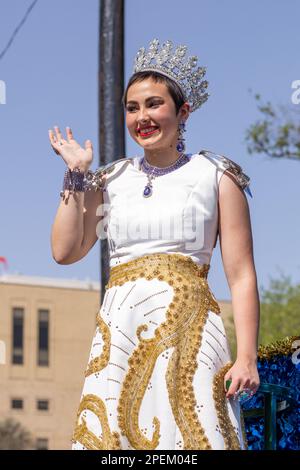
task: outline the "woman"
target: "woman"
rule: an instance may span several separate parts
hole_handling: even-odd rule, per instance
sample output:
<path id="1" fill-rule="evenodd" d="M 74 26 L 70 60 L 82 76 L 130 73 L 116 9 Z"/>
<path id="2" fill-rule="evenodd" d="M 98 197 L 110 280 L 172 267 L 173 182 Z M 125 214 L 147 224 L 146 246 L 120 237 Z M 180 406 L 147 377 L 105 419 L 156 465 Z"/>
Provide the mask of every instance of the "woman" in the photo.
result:
<path id="1" fill-rule="evenodd" d="M 110 276 L 99 312 L 73 438 L 73 449 L 160 449 L 227 450 L 247 448 L 238 396 L 242 393 L 254 394 L 259 386 L 257 367 L 257 341 L 259 318 L 259 302 L 252 246 L 252 238 L 248 204 L 243 189 L 249 190 L 249 179 L 233 161 L 208 151 L 186 154 L 183 134 L 188 116 L 205 102 L 207 82 L 202 80 L 205 68 L 194 69 L 197 61 L 195 57 L 185 60 L 186 46 L 179 46 L 174 53 L 169 40 L 159 49 L 159 41 L 153 40 L 147 53 L 143 48 L 138 52 L 133 75 L 130 79 L 123 98 L 126 115 L 126 125 L 131 136 L 143 149 L 144 156 L 121 159 L 104 171 L 91 172 L 92 144 L 87 140 L 84 149 L 74 140 L 71 129 L 67 128 L 67 139 L 63 139 L 59 128 L 49 131 L 51 145 L 67 164 L 61 201 L 52 230 L 52 250 L 54 259 L 61 264 L 74 263 L 86 255 L 100 236 L 108 236 L 110 263 Z M 225 272 L 231 290 L 237 341 L 237 358 L 232 362 L 219 306 L 207 283 L 209 264 L 218 233 Z"/>

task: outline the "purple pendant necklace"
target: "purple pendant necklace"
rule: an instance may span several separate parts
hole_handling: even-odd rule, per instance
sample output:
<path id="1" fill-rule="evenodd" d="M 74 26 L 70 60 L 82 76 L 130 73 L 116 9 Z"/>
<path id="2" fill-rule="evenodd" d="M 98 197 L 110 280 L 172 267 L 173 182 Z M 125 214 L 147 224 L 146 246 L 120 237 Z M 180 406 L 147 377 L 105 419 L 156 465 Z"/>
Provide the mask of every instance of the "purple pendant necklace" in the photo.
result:
<path id="1" fill-rule="evenodd" d="M 140 168 L 146 173 L 148 180 L 143 192 L 143 197 L 150 197 L 153 192 L 152 185 L 152 181 L 155 177 L 163 175 L 173 171 L 180 167 L 189 161 L 189 157 L 183 153 L 182 153 L 174 163 L 167 167 L 162 168 L 150 165 L 144 156 L 141 161 Z"/>

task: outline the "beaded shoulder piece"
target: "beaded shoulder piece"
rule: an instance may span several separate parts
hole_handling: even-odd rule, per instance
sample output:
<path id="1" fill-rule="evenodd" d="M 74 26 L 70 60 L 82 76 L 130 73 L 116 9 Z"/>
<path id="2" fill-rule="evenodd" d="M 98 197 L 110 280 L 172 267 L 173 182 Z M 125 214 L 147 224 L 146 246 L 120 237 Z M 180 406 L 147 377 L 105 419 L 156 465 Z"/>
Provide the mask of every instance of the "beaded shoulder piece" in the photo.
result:
<path id="1" fill-rule="evenodd" d="M 198 155 L 204 155 L 210 159 L 217 160 L 217 163 L 221 163 L 224 169 L 225 169 L 234 176 L 236 180 L 240 187 L 252 197 L 253 197 L 250 188 L 250 177 L 244 173 L 242 167 L 227 157 L 226 156 L 217 154 L 208 150 L 201 150 Z"/>
<path id="2" fill-rule="evenodd" d="M 105 165 L 98 167 L 95 171 L 89 170 L 86 174 L 84 180 L 84 190 L 86 191 L 94 189 L 94 192 L 98 190 L 103 189 L 103 182 L 102 178 L 104 175 L 112 173 L 117 165 L 121 162 L 125 163 L 130 162 L 134 159 L 132 158 L 123 158 L 116 160 Z"/>

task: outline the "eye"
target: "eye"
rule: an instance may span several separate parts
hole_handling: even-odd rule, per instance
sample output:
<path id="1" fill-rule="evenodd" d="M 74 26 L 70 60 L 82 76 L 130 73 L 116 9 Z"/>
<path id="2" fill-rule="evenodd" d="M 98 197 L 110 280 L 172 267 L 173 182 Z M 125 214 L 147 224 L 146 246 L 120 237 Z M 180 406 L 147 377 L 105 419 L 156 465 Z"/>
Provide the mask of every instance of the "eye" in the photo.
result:
<path id="1" fill-rule="evenodd" d="M 134 112 L 136 110 L 136 106 L 130 105 L 129 104 L 126 108 L 127 111 L 130 112 Z"/>
<path id="2" fill-rule="evenodd" d="M 162 103 L 158 102 L 152 102 L 148 105 L 151 107 L 157 107 Z"/>

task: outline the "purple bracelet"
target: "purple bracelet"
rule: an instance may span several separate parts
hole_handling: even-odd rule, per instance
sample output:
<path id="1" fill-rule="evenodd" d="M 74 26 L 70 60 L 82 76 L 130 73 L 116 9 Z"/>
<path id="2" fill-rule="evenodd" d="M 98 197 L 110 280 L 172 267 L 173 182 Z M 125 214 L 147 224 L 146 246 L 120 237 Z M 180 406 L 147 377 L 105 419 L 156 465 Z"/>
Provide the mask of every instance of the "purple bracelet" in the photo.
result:
<path id="1" fill-rule="evenodd" d="M 64 191 L 67 190 L 69 191 L 69 195 L 75 191 L 84 191 L 85 189 L 84 182 L 85 176 L 84 172 L 83 174 L 77 166 L 73 171 L 69 168 L 67 168 L 64 175 L 62 191 L 60 192 L 60 196 L 64 198 Z"/>

